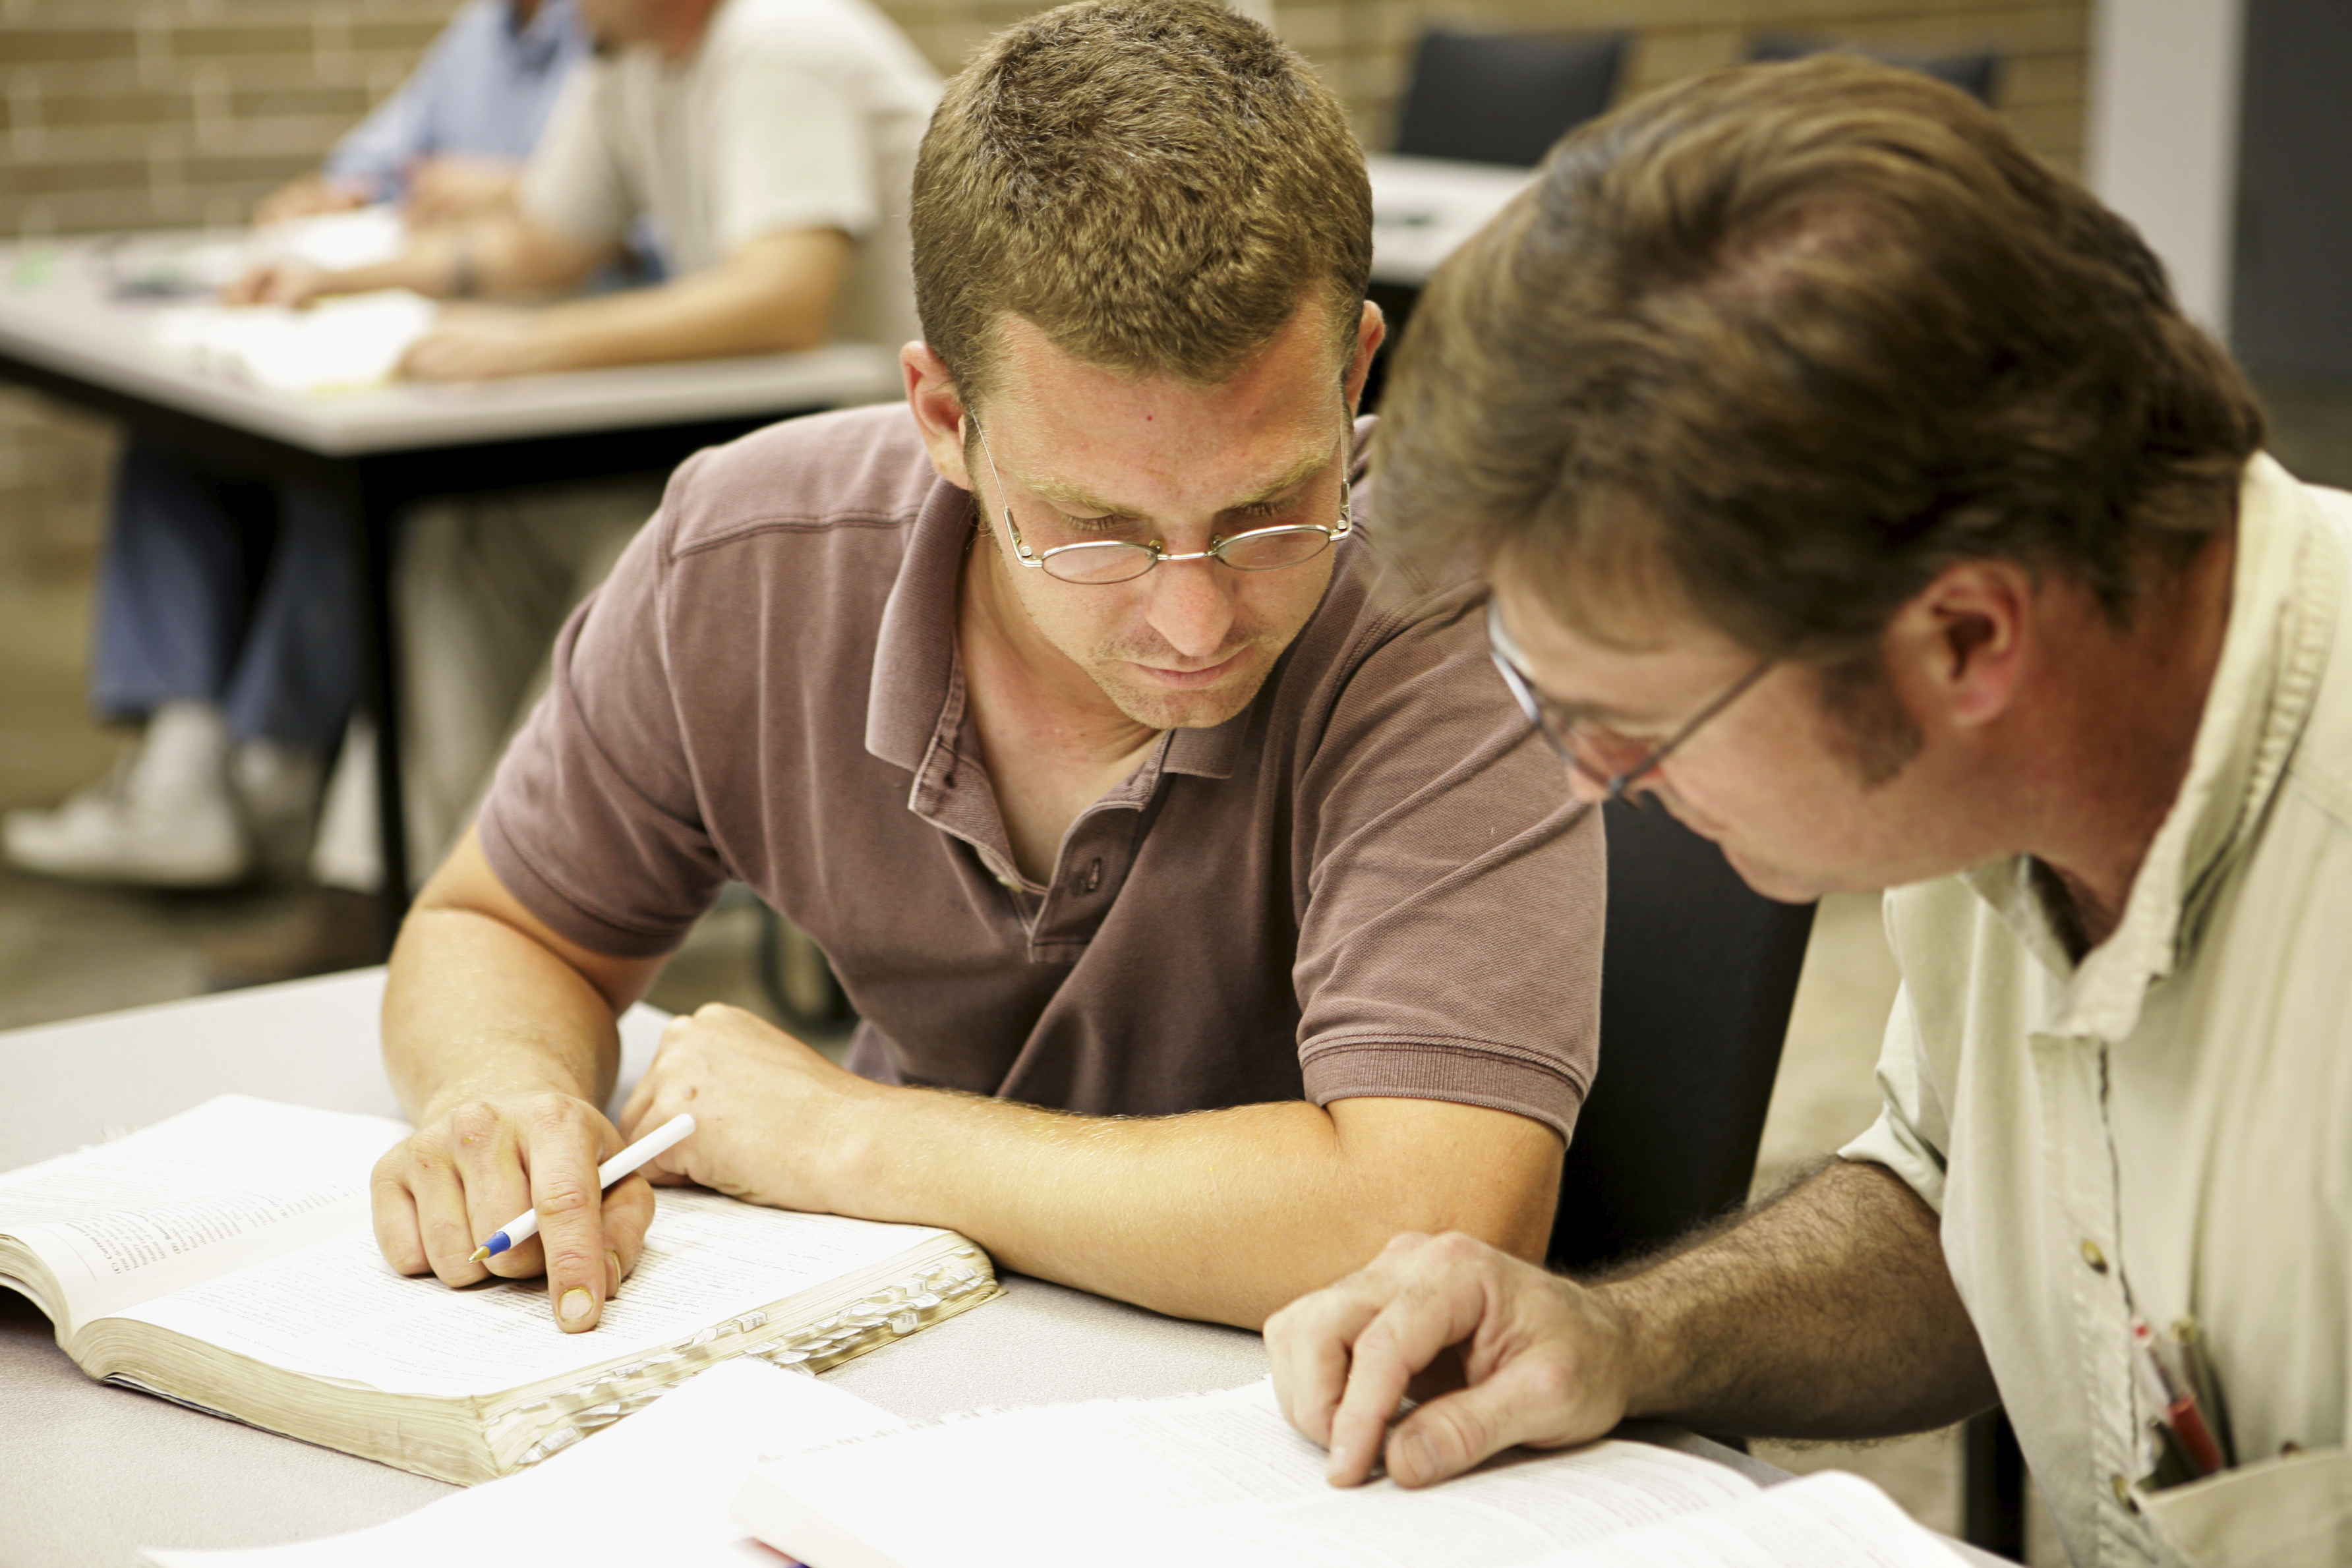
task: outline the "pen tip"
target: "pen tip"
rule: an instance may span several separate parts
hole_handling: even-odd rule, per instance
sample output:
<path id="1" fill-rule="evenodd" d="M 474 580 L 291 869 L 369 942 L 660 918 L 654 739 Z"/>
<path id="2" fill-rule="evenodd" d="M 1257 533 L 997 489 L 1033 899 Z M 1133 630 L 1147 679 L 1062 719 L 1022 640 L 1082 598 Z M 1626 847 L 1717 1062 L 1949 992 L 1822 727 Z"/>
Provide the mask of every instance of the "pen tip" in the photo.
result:
<path id="1" fill-rule="evenodd" d="M 488 1259 L 490 1255 L 490 1249 L 485 1246 L 477 1249 L 475 1252 L 469 1258 L 469 1262 L 480 1262 Z"/>

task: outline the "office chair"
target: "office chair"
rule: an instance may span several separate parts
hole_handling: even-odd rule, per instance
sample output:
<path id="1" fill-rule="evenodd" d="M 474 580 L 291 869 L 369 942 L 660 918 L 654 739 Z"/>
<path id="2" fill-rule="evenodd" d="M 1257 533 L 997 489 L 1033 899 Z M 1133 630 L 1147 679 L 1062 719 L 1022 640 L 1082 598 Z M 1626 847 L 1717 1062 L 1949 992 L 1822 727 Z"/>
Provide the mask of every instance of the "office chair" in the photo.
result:
<path id="1" fill-rule="evenodd" d="M 1716 848 L 1654 806 L 1638 809 L 1620 800 L 1603 807 L 1608 839 L 1607 907 L 1602 972 L 1600 1070 L 1570 1142 L 1549 1255 L 1553 1267 L 1585 1270 L 1663 1245 L 1698 1223 L 1739 1207 L 1747 1197 L 1814 914 L 1813 906 L 1779 904 L 1749 890 Z"/>
<path id="2" fill-rule="evenodd" d="M 1398 124 L 1394 151 L 1399 154 L 1533 167 L 1566 131 L 1605 110 L 1615 89 L 1626 42 L 1623 35 L 1577 37 L 1545 35 L 1488 35 L 1433 28 L 1421 37 Z"/>
<path id="3" fill-rule="evenodd" d="M 1998 79 L 2000 56 L 1991 51 L 1931 57 L 1885 51 L 1853 49 L 1853 53 L 1885 64 L 1916 69 L 1957 88 L 1990 105 Z M 1822 40 L 1774 35 L 1754 40 L 1746 58 L 1754 63 L 1791 61 L 1843 47 Z"/>

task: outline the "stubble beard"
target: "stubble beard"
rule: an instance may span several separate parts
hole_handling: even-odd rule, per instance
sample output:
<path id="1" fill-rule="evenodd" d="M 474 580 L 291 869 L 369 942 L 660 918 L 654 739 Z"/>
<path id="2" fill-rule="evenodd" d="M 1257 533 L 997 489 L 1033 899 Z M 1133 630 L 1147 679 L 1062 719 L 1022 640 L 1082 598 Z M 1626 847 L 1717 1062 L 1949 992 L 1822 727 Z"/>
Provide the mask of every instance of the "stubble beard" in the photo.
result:
<path id="1" fill-rule="evenodd" d="M 1149 660 L 1151 653 L 1139 650 L 1119 655 L 1100 649 L 1087 662 L 1090 675 L 1120 711 L 1137 723 L 1156 730 L 1215 727 L 1244 711 L 1256 696 L 1271 672 L 1276 658 L 1265 652 L 1266 638 L 1258 632 L 1223 656 L 1228 659 L 1245 653 L 1244 664 L 1213 687 L 1175 692 L 1157 685 L 1133 670 L 1138 654 Z"/>

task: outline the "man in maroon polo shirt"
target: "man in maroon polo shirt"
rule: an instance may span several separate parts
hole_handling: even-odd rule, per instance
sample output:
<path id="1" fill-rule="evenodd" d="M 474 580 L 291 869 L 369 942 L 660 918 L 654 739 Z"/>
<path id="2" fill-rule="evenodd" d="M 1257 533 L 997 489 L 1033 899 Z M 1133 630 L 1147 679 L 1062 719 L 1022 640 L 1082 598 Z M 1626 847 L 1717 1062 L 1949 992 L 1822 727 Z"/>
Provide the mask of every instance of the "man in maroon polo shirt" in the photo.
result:
<path id="1" fill-rule="evenodd" d="M 1381 567 L 1355 402 L 1383 329 L 1367 303 L 1370 203 L 1360 152 L 1330 93 L 1263 28 L 1203 0 L 1103 0 L 1035 16 L 1003 36 L 952 85 L 924 143 L 911 209 L 923 341 L 904 350 L 908 405 L 786 423 L 689 461 L 608 584 L 565 628 L 550 695 L 507 758 L 478 826 L 424 892 L 395 951 L 385 1019 L 390 1071 L 419 1130 L 377 1168 L 376 1231 L 394 1267 L 468 1284 L 476 1239 L 535 1205 L 542 1235 L 488 1268 L 548 1277 L 558 1324 L 586 1330 L 635 1263 L 653 1203 L 642 1179 L 595 1198 L 594 1164 L 688 1105 L 700 1126 L 654 1171 L 776 1206 L 954 1226 L 1013 1268 L 1181 1314 L 1246 1324 L 1367 1260 L 1399 1228 L 1458 1228 L 1533 1258 L 1548 1238 L 1562 1149 L 1593 1070 L 1602 883 L 1598 817 L 1562 804 L 1486 660 L 1478 601 L 1468 586 L 1374 584 Z M 617 1066 L 614 1017 L 640 995 L 728 877 L 745 881 L 822 943 L 864 1019 L 846 1071 L 751 1015 L 714 1005 L 677 1022 L 617 1128 L 598 1113 Z"/>

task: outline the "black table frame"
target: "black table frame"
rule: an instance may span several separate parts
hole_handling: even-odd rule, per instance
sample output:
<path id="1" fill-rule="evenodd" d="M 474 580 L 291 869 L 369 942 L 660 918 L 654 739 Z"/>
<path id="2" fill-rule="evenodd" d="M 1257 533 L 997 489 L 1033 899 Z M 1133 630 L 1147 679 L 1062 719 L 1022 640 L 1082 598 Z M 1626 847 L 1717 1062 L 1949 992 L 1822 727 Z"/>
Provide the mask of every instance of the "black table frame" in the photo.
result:
<path id="1" fill-rule="evenodd" d="M 92 381 L 0 350 L 0 378 L 117 419 L 142 438 L 268 476 L 312 481 L 341 500 L 355 533 L 354 615 L 362 653 L 358 707 L 373 720 L 382 876 L 379 939 L 386 954 L 408 904 L 411 870 L 404 812 L 398 715 L 400 670 L 392 591 L 398 513 L 422 498 L 667 471 L 696 451 L 812 409 L 803 405 L 750 415 L 652 424 L 614 423 L 595 429 L 459 444 L 427 444 L 336 456 Z"/>

